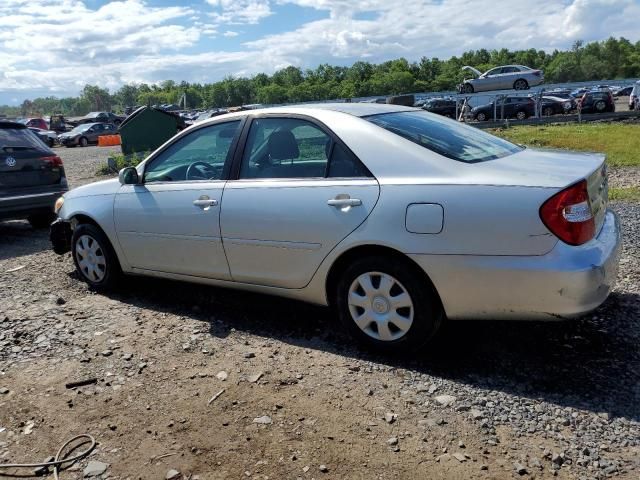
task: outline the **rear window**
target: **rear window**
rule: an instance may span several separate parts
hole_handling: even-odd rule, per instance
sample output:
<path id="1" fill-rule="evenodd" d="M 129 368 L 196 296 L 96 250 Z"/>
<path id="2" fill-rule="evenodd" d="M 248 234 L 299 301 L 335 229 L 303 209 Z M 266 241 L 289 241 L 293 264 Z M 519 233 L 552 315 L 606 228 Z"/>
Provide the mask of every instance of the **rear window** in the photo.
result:
<path id="1" fill-rule="evenodd" d="M 521 147 L 487 133 L 479 129 L 458 123 L 424 111 L 388 113 L 370 116 L 365 119 L 387 130 L 445 157 L 455 160 L 470 163 L 485 161 L 504 157 L 522 151 Z"/>
<path id="2" fill-rule="evenodd" d="M 44 151 L 48 150 L 42 142 L 33 132 L 26 128 L 22 129 L 8 128 L 0 128 L 0 151 L 7 153 L 19 150 L 35 150 Z"/>

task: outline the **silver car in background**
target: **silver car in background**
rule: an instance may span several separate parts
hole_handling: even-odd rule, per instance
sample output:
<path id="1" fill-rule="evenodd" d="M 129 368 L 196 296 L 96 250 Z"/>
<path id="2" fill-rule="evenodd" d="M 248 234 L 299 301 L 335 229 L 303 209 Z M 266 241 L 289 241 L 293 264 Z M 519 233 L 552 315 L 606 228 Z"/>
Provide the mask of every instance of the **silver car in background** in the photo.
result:
<path id="1" fill-rule="evenodd" d="M 137 167 L 123 168 L 118 178 L 83 186 L 67 193 L 55 204 L 59 218 L 52 226 L 51 236 L 56 253 L 71 251 L 80 278 L 97 289 L 115 286 L 121 273 L 169 278 L 267 293 L 333 307 L 356 339 L 376 349 L 402 351 L 419 348 L 434 335 L 445 319 L 554 319 L 578 316 L 599 306 L 607 297 L 615 281 L 621 244 L 617 216 L 607 208 L 607 181 L 604 155 L 527 149 L 449 119 L 410 107 L 370 104 L 331 104 L 274 108 L 228 114 L 196 124 L 172 138 Z"/>
<path id="2" fill-rule="evenodd" d="M 544 75 L 542 71 L 521 65 L 506 65 L 494 68 L 484 73 L 470 66 L 465 66 L 461 68 L 472 72 L 478 77 L 474 79 L 466 79 L 459 87 L 460 93 L 468 94 L 486 91 L 514 89 L 517 90 L 525 90 L 543 83 L 544 79 Z"/>

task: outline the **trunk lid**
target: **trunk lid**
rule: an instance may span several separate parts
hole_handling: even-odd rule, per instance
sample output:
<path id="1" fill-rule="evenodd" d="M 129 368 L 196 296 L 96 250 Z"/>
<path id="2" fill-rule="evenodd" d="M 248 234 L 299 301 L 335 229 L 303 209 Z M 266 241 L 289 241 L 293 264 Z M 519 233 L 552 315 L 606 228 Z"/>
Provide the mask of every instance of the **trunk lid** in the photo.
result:
<path id="1" fill-rule="evenodd" d="M 17 127 L 11 124 L 0 123 L 0 195 L 9 193 L 14 189 L 60 184 L 64 174 L 62 166 L 51 160 L 56 155 L 36 135 L 27 128 Z"/>

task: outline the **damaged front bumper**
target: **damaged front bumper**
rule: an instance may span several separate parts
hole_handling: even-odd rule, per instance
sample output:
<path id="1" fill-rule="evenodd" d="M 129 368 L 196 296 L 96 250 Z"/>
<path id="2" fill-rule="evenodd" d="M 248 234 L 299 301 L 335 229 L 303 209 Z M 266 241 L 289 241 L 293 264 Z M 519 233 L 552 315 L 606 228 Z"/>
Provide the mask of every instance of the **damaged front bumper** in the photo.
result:
<path id="1" fill-rule="evenodd" d="M 71 240 L 72 232 L 70 223 L 58 218 L 51 224 L 50 231 L 50 238 L 54 252 L 61 255 L 71 251 Z"/>

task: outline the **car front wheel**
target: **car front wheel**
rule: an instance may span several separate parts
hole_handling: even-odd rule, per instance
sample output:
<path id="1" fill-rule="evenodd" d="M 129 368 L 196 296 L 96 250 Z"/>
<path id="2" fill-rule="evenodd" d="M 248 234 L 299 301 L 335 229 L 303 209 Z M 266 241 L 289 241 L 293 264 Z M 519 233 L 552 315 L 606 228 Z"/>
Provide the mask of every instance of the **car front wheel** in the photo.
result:
<path id="1" fill-rule="evenodd" d="M 516 114 L 516 118 L 519 120 L 523 120 L 527 118 L 527 113 L 524 111 L 518 111 Z"/>
<path id="2" fill-rule="evenodd" d="M 356 340 L 368 347 L 381 351 L 398 353 L 415 351 L 425 345 L 435 334 L 442 323 L 444 315 L 439 299 L 434 289 L 424 277 L 414 270 L 418 268 L 396 260 L 380 257 L 370 257 L 355 261 L 346 270 L 338 281 L 335 302 L 341 320 Z"/>
<path id="3" fill-rule="evenodd" d="M 79 145 L 82 147 L 86 147 L 88 145 L 88 141 L 87 138 L 83 137 L 82 136 L 79 140 Z"/>
<path id="4" fill-rule="evenodd" d="M 121 272 L 119 262 L 106 235 L 96 226 L 89 224 L 81 224 L 74 229 L 72 240 L 72 254 L 75 266 L 81 278 L 88 284 L 97 289 L 107 289 L 114 286 Z"/>
<path id="5" fill-rule="evenodd" d="M 473 85 L 469 84 L 470 83 L 466 83 L 462 86 L 461 91 L 461 93 L 466 94 L 470 94 L 474 93 L 474 89 Z"/>
<path id="6" fill-rule="evenodd" d="M 514 84 L 513 88 L 516 90 L 525 90 L 529 88 L 528 82 L 527 81 L 523 79 L 519 79 L 514 82 Z"/>

